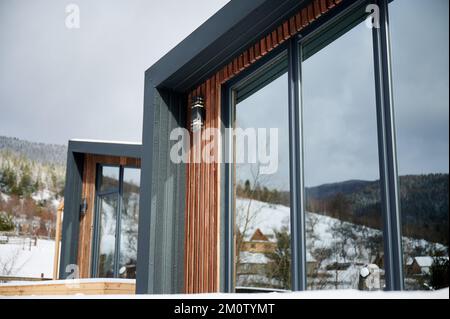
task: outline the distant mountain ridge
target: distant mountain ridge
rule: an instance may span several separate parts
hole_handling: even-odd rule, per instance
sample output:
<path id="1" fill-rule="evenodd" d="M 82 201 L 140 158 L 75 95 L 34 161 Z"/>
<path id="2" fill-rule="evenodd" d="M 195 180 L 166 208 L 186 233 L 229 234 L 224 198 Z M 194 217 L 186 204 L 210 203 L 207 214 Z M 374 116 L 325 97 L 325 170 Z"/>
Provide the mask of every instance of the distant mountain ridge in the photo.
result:
<path id="1" fill-rule="evenodd" d="M 31 160 L 44 164 L 66 165 L 67 151 L 67 146 L 63 145 L 41 143 L 31 142 L 12 137 L 0 136 L 0 151 L 10 151 L 19 155 L 21 155 Z"/>
<path id="2" fill-rule="evenodd" d="M 347 194 L 354 193 L 360 191 L 369 185 L 373 183 L 378 183 L 376 182 L 367 181 L 361 180 L 348 180 L 350 181 L 339 182 L 335 183 L 323 184 L 319 186 L 306 188 L 306 192 L 309 197 L 320 199 L 326 198 L 334 195 L 338 193 Z"/>
<path id="3" fill-rule="evenodd" d="M 400 194 L 403 228 L 405 235 L 417 238 L 424 238 L 428 240 L 448 245 L 449 229 L 449 174 L 437 173 L 439 174 L 415 175 L 400 176 Z M 382 226 L 378 223 L 381 221 L 380 192 L 379 181 L 359 181 L 356 180 L 323 185 L 306 189 L 307 199 L 311 201 L 330 202 L 342 194 L 352 209 L 349 213 L 348 219 L 355 222 L 370 221 L 370 226 L 377 228 Z"/>
<path id="4" fill-rule="evenodd" d="M 425 239 L 431 242 L 440 243 L 448 246 L 449 240 L 449 174 L 438 173 L 423 175 L 410 175 L 400 176 L 400 193 L 403 234 L 416 239 Z M 348 180 L 348 181 L 325 184 L 305 189 L 306 197 L 305 205 L 308 212 L 321 214 L 336 218 L 355 224 L 364 225 L 376 229 L 382 229 L 380 185 L 379 181 Z M 248 185 L 244 184 L 237 186 L 237 194 L 242 198 L 250 198 L 269 203 L 290 206 L 290 196 L 289 192 L 258 186 L 254 189 L 250 189 L 250 182 L 247 180 Z"/>

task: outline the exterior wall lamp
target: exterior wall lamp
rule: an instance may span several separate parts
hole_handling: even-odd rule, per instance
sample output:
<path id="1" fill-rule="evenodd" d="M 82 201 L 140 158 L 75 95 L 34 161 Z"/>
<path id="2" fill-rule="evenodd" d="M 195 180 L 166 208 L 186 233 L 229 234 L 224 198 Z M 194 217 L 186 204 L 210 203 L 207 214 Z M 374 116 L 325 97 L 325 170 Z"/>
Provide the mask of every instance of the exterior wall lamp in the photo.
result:
<path id="1" fill-rule="evenodd" d="M 87 199 L 86 198 L 82 198 L 82 200 L 80 206 L 80 214 L 82 218 L 85 214 L 86 216 L 88 206 L 87 201 Z"/>
<path id="2" fill-rule="evenodd" d="M 196 132 L 201 130 L 201 129 L 204 124 L 206 114 L 204 102 L 204 98 L 200 96 L 195 96 L 197 97 L 193 97 L 191 107 L 191 126 L 192 132 Z"/>

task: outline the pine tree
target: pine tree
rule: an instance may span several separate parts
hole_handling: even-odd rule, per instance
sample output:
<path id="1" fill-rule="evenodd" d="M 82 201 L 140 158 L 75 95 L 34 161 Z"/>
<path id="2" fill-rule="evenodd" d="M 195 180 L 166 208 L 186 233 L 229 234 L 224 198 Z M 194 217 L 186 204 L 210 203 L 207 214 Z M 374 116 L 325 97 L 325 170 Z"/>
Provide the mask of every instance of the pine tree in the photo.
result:
<path id="1" fill-rule="evenodd" d="M 4 214 L 0 214 L 0 231 L 11 231 L 14 229 L 14 225 L 13 221 L 12 216 Z"/>
<path id="2" fill-rule="evenodd" d="M 248 194 L 246 195 L 250 194 L 251 190 L 251 185 L 249 180 L 246 180 L 245 183 L 244 190 L 245 194 Z"/>
<path id="3" fill-rule="evenodd" d="M 18 187 L 18 195 L 20 196 L 24 196 L 28 197 L 32 194 L 34 190 L 30 167 L 29 168 L 28 164 L 24 164 L 22 167 L 22 174 Z"/>
<path id="4" fill-rule="evenodd" d="M 281 283 L 278 288 L 290 290 L 291 288 L 291 250 L 290 246 L 291 240 L 287 228 L 284 228 L 280 231 L 275 231 L 275 234 L 277 245 L 273 253 L 267 253 L 266 255 L 270 261 L 268 265 L 268 273 L 269 277 L 274 279 Z"/>
<path id="5" fill-rule="evenodd" d="M 2 177 L 3 175 L 4 191 L 7 193 L 12 193 L 15 188 L 16 188 L 17 182 L 17 176 L 15 172 L 11 169 L 9 165 L 6 165 L 3 171 Z"/>

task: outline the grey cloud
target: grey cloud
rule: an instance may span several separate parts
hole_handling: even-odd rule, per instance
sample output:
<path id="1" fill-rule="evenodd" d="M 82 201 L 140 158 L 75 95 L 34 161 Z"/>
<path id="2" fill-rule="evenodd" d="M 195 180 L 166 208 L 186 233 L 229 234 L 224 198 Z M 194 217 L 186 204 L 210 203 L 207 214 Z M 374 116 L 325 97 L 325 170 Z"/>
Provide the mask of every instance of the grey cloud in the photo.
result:
<path id="1" fill-rule="evenodd" d="M 54 0 L 31 1 L 21 0 L 0 0 L 0 134 L 38 141 L 66 144 L 68 139 L 76 137 L 102 139 L 140 141 L 142 132 L 144 71 L 224 5 L 229 0 L 202 0 L 188 1 L 170 0 L 160 1 L 126 0 L 80 0 L 70 1 L 79 5 L 81 16 L 81 29 L 68 31 L 65 26 L 65 7 L 69 2 Z"/>

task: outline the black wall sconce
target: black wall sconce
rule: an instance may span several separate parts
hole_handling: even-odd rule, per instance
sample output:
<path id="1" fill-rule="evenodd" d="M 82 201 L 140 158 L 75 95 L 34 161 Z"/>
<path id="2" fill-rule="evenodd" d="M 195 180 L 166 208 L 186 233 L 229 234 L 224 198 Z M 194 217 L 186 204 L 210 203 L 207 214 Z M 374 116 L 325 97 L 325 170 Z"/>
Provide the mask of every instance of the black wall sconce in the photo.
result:
<path id="1" fill-rule="evenodd" d="M 80 213 L 81 217 L 85 215 L 87 213 L 87 209 L 88 203 L 87 205 L 87 200 L 86 198 L 82 198 L 82 200 L 80 206 Z"/>
<path id="2" fill-rule="evenodd" d="M 200 96 L 196 96 L 198 97 L 193 97 L 191 107 L 191 128 L 193 132 L 195 132 L 201 130 L 201 129 L 204 124 L 206 114 L 204 104 L 204 98 Z"/>

